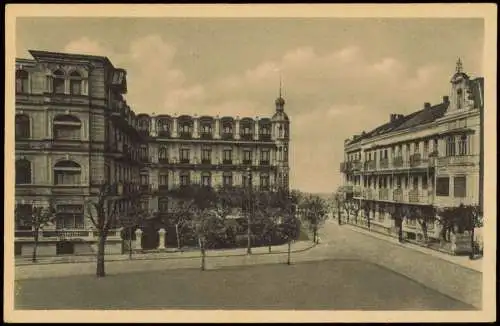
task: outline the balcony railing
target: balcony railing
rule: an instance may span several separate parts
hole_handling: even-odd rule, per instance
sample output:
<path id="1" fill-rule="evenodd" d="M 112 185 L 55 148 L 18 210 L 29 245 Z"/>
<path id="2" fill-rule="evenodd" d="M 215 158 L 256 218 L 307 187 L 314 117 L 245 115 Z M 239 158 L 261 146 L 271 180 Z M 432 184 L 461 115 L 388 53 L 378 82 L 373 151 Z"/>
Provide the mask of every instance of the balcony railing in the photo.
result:
<path id="1" fill-rule="evenodd" d="M 200 139 L 208 140 L 213 139 L 213 136 L 211 132 L 203 132 L 201 133 L 200 134 Z"/>
<path id="2" fill-rule="evenodd" d="M 229 159 L 230 160 L 226 159 L 222 161 L 222 164 L 227 165 L 232 165 L 233 163 L 233 161 Z"/>
<path id="3" fill-rule="evenodd" d="M 478 164 L 478 157 L 473 155 L 462 155 L 460 156 L 456 155 L 458 156 L 453 156 L 439 157 L 437 160 L 437 165 L 441 167 L 446 166 L 454 165 L 457 166 L 472 166 L 476 164 Z"/>
<path id="4" fill-rule="evenodd" d="M 366 166 L 364 167 L 366 171 L 371 171 L 376 169 L 376 161 L 372 160 L 373 161 L 366 161 L 364 165 Z"/>
<path id="5" fill-rule="evenodd" d="M 180 131 L 179 134 L 179 138 L 184 139 L 190 139 L 192 138 L 192 134 L 193 133 L 189 132 Z"/>
<path id="6" fill-rule="evenodd" d="M 188 158 L 182 158 L 178 161 L 182 164 L 188 164 L 190 163 L 190 159 Z"/>
<path id="7" fill-rule="evenodd" d="M 250 141 L 248 140 L 253 140 L 253 134 L 249 133 L 251 134 L 247 134 L 243 133 L 241 134 L 240 135 L 240 139 L 243 140 Z"/>
<path id="8" fill-rule="evenodd" d="M 269 134 L 259 134 L 259 140 L 264 141 L 270 141 L 271 139 L 271 135 Z"/>
<path id="9" fill-rule="evenodd" d="M 343 173 L 349 172 L 351 169 L 351 165 L 350 163 L 352 162 L 341 162 L 340 165 L 340 172 Z"/>
<path id="10" fill-rule="evenodd" d="M 222 133 L 221 138 L 224 140 L 230 140 L 234 138 L 233 133 Z"/>
<path id="11" fill-rule="evenodd" d="M 169 159 L 166 157 L 159 157 L 158 160 L 158 162 L 163 164 L 167 164 L 169 163 Z"/>
<path id="12" fill-rule="evenodd" d="M 245 158 L 242 162 L 243 165 L 251 165 L 252 164 L 252 160 L 245 160 Z"/>
<path id="13" fill-rule="evenodd" d="M 393 160 L 393 166 L 397 168 L 398 167 L 403 167 L 404 164 L 403 157 L 395 157 Z"/>
<path id="14" fill-rule="evenodd" d="M 169 138 L 171 135 L 170 131 L 166 131 L 162 130 L 158 132 L 158 137 Z"/>
<path id="15" fill-rule="evenodd" d="M 270 162 L 269 160 L 260 160 L 260 165 L 267 166 L 271 163 Z"/>
<path id="16" fill-rule="evenodd" d="M 369 200 L 375 199 L 374 197 L 374 193 L 373 189 L 367 188 L 366 187 L 363 191 L 363 198 Z"/>
<path id="17" fill-rule="evenodd" d="M 396 202 L 403 202 L 403 193 L 402 189 L 396 189 L 394 190 L 393 191 L 393 200 Z"/>
<path id="18" fill-rule="evenodd" d="M 383 189 L 379 189 L 379 198 L 377 199 L 382 200 L 389 200 L 389 189 L 385 188 L 381 188 Z"/>
<path id="19" fill-rule="evenodd" d="M 208 160 L 206 157 L 205 159 L 201 159 L 201 164 L 205 165 L 209 165 L 212 164 L 212 160 L 208 158 Z"/>
<path id="20" fill-rule="evenodd" d="M 379 168 L 381 169 L 385 169 L 389 168 L 389 161 L 386 157 L 386 159 L 381 159 L 379 162 Z"/>
<path id="21" fill-rule="evenodd" d="M 158 184 L 158 191 L 163 192 L 168 191 L 168 185 L 164 184 L 160 184 L 159 186 Z"/>
<path id="22" fill-rule="evenodd" d="M 361 161 L 351 161 L 350 164 L 351 164 L 351 168 L 353 172 L 360 171 L 361 171 L 362 165 Z"/>

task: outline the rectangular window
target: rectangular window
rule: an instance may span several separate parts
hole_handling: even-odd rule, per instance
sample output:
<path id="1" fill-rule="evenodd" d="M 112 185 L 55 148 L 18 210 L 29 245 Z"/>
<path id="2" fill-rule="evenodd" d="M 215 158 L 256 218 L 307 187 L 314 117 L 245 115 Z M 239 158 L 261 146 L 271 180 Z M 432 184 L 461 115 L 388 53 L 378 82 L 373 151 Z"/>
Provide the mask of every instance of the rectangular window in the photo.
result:
<path id="1" fill-rule="evenodd" d="M 429 141 L 427 140 L 425 140 L 423 146 L 423 152 L 424 156 L 427 156 L 428 155 L 429 147 Z"/>
<path id="2" fill-rule="evenodd" d="M 59 125 L 54 128 L 54 138 L 57 139 L 78 140 L 79 140 L 81 135 L 81 131 L 80 128 L 76 128 L 72 126 L 63 126 Z"/>
<path id="3" fill-rule="evenodd" d="M 81 95 L 81 81 L 79 80 L 71 80 L 70 83 L 70 91 L 72 95 Z"/>
<path id="4" fill-rule="evenodd" d="M 160 212 L 168 212 L 168 198 L 164 197 L 160 197 L 158 200 L 158 208 Z"/>
<path id="5" fill-rule="evenodd" d="M 419 153 L 419 142 L 416 142 L 414 148 L 414 153 Z"/>
<path id="6" fill-rule="evenodd" d="M 243 157 L 244 163 L 251 163 L 252 159 L 252 152 L 250 150 L 246 150 L 243 152 L 244 156 Z"/>
<path id="7" fill-rule="evenodd" d="M 427 177 L 424 176 L 422 179 L 422 189 L 426 190 L 428 187 L 428 182 Z"/>
<path id="8" fill-rule="evenodd" d="M 269 186 L 269 177 L 268 175 L 264 175 L 260 177 L 260 185 L 262 188 L 266 188 L 266 190 Z"/>
<path id="9" fill-rule="evenodd" d="M 30 204 L 17 204 L 16 207 L 16 214 L 17 216 L 15 220 L 16 228 L 16 229 L 21 230 L 31 230 L 33 221 L 32 220 L 32 205 Z"/>
<path id="10" fill-rule="evenodd" d="M 149 183 L 149 176 L 147 175 L 141 175 L 140 178 L 141 185 L 148 185 Z"/>
<path id="11" fill-rule="evenodd" d="M 458 177 L 454 177 L 454 197 L 457 198 L 465 198 L 466 196 L 466 177 L 464 176 L 460 176 Z"/>
<path id="12" fill-rule="evenodd" d="M 190 184 L 190 179 L 189 174 L 181 174 L 180 177 L 180 183 L 182 186 L 186 186 Z"/>
<path id="13" fill-rule="evenodd" d="M 181 149 L 180 152 L 180 158 L 181 162 L 189 162 L 190 150 L 188 149 Z"/>
<path id="14" fill-rule="evenodd" d="M 418 188 L 418 178 L 419 177 L 415 176 L 413 178 L 413 190 L 417 190 Z"/>
<path id="15" fill-rule="evenodd" d="M 468 139 L 467 135 L 461 135 L 458 141 L 458 155 L 462 156 L 467 155 L 468 155 Z"/>
<path id="16" fill-rule="evenodd" d="M 202 162 L 206 163 L 210 163 L 211 161 L 211 149 L 207 148 L 204 148 L 202 151 Z"/>
<path id="17" fill-rule="evenodd" d="M 65 92 L 65 80 L 60 78 L 57 78 L 53 79 L 53 90 L 55 94 L 64 94 Z"/>
<path id="18" fill-rule="evenodd" d="M 57 205 L 56 222 L 56 229 L 84 229 L 84 222 L 83 209 L 82 205 Z"/>
<path id="19" fill-rule="evenodd" d="M 455 140 L 453 136 L 449 136 L 446 140 L 446 156 L 455 156 L 456 154 Z"/>
<path id="20" fill-rule="evenodd" d="M 202 175 L 202 185 L 205 186 L 210 186 L 211 184 L 211 176 L 209 174 L 206 174 Z"/>
<path id="21" fill-rule="evenodd" d="M 160 174 L 159 179 L 159 185 L 168 185 L 168 175 L 164 174 Z"/>
<path id="22" fill-rule="evenodd" d="M 227 149 L 223 151 L 223 160 L 226 161 L 231 161 L 232 159 L 232 151 L 231 149 Z"/>
<path id="23" fill-rule="evenodd" d="M 223 178 L 223 185 L 227 187 L 229 186 L 229 187 L 233 185 L 232 175 L 228 174 L 230 175 L 224 175 Z"/>
<path id="24" fill-rule="evenodd" d="M 436 181 L 436 195 L 439 196 L 449 196 L 449 184 L 450 180 L 449 177 L 438 177 Z"/>

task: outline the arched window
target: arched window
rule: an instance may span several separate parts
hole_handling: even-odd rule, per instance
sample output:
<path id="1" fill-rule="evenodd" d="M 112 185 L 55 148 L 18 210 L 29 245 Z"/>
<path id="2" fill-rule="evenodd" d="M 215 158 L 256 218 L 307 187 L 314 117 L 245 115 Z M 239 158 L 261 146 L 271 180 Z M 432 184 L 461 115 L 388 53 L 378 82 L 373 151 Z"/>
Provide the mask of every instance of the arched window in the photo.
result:
<path id="1" fill-rule="evenodd" d="M 59 70 L 58 70 L 53 73 L 54 77 L 53 78 L 53 93 L 58 94 L 64 94 L 65 92 L 65 76 L 63 71 Z"/>
<path id="2" fill-rule="evenodd" d="M 232 124 L 228 122 L 223 125 L 223 130 L 224 134 L 232 134 L 233 132 L 232 128 Z"/>
<path id="3" fill-rule="evenodd" d="M 23 70 L 16 70 L 16 93 L 28 93 L 29 91 L 29 75 L 27 71 Z"/>
<path id="4" fill-rule="evenodd" d="M 21 184 L 30 184 L 32 183 L 31 166 L 31 162 L 25 159 L 21 159 L 16 161 L 15 169 L 15 173 L 16 185 Z"/>
<path id="5" fill-rule="evenodd" d="M 201 182 L 202 180 L 202 186 L 209 187 L 211 186 L 211 176 L 210 172 L 202 172 L 202 176 Z"/>
<path id="6" fill-rule="evenodd" d="M 15 116 L 15 125 L 16 139 L 23 139 L 30 138 L 30 121 L 28 116 L 23 114 L 19 114 Z"/>
<path id="7" fill-rule="evenodd" d="M 59 115 L 54 118 L 53 125 L 53 133 L 54 139 L 63 140 L 79 140 L 81 137 L 81 121 L 77 117 L 70 115 Z"/>
<path id="8" fill-rule="evenodd" d="M 54 185 L 77 185 L 81 184 L 81 168 L 79 164 L 73 161 L 61 161 L 55 164 L 54 169 Z"/>
<path id="9" fill-rule="evenodd" d="M 158 135 L 161 136 L 168 136 L 170 135 L 169 126 L 169 121 L 165 119 L 159 119 L 157 123 Z"/>
<path id="10" fill-rule="evenodd" d="M 268 190 L 270 185 L 269 180 L 269 175 L 267 174 L 261 174 L 260 177 L 260 187 L 264 190 Z"/>
<path id="11" fill-rule="evenodd" d="M 70 75 L 70 94 L 75 95 L 81 95 L 82 93 L 82 80 L 81 76 L 77 71 L 73 71 Z"/>

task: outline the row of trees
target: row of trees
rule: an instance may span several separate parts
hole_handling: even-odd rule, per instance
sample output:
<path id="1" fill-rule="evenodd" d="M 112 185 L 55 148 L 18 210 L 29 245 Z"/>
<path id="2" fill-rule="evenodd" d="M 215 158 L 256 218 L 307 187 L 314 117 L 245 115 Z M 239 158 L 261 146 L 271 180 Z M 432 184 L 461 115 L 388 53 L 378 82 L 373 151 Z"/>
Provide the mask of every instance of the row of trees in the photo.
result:
<path id="1" fill-rule="evenodd" d="M 202 259 L 201 266 L 204 270 L 205 263 L 206 249 L 228 240 L 229 232 L 234 226 L 232 215 L 238 214 L 240 223 L 246 221 L 242 226 L 247 228 L 247 251 L 251 255 L 252 240 L 256 238 L 267 240 L 270 252 L 273 240 L 276 236 L 288 243 L 290 256 L 291 241 L 296 239 L 300 231 L 300 223 L 296 216 L 296 211 L 300 198 L 300 193 L 293 191 L 264 191 L 244 187 L 222 188 L 213 188 L 194 185 L 172 189 L 167 195 L 170 199 L 169 204 L 169 213 L 162 214 L 141 208 L 138 196 L 129 198 L 131 206 L 126 216 L 118 216 L 117 208 L 118 198 L 113 196 L 112 185 L 102 184 L 93 198 L 87 201 L 85 211 L 88 218 L 92 223 L 98 235 L 96 276 L 100 277 L 105 276 L 105 247 L 109 232 L 114 228 L 121 227 L 128 233 L 129 248 L 131 249 L 132 233 L 135 228 L 153 220 L 164 225 L 174 225 L 176 230 L 177 246 L 182 249 L 182 239 L 189 232 L 197 240 Z M 16 222 L 29 220 L 32 227 L 35 244 L 33 252 L 33 262 L 36 262 L 36 252 L 38 244 L 38 234 L 41 229 L 54 221 L 55 217 L 54 205 L 50 204 L 46 206 L 33 206 L 30 214 L 16 210 Z M 133 250 L 129 250 L 130 258 Z"/>
<path id="2" fill-rule="evenodd" d="M 474 229 L 483 226 L 482 210 L 479 205 L 467 205 L 461 204 L 458 206 L 438 209 L 434 206 L 399 205 L 387 204 L 379 207 L 381 213 L 388 213 L 395 220 L 395 224 L 398 230 L 398 235 L 399 241 L 403 241 L 403 237 L 402 226 L 404 218 L 416 221 L 421 228 L 425 244 L 429 242 L 429 238 L 428 234 L 429 226 L 437 221 L 440 226 L 440 238 L 444 241 L 449 242 L 451 233 L 457 233 L 461 234 L 465 231 L 471 231 L 471 245 L 474 249 Z M 362 211 L 368 227 L 370 229 L 370 212 L 375 210 L 373 203 L 369 201 L 363 201 L 353 198 L 352 194 L 347 193 L 340 190 L 331 197 L 330 206 L 333 212 L 337 214 L 338 224 L 342 224 L 342 212 L 345 212 L 346 221 L 349 223 L 351 218 L 354 219 L 354 223 L 357 225 L 359 216 Z M 473 251 L 470 255 L 474 255 Z"/>

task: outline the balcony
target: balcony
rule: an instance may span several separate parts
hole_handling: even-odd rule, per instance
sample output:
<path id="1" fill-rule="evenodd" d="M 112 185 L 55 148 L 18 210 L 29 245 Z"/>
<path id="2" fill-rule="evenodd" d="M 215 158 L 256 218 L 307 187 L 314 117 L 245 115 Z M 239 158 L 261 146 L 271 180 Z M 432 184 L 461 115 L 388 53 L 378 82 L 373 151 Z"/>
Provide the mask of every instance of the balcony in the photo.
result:
<path id="1" fill-rule="evenodd" d="M 379 168 L 382 169 L 388 169 L 389 167 L 389 159 L 385 158 L 386 159 L 381 159 L 379 162 Z"/>
<path id="2" fill-rule="evenodd" d="M 389 189 L 385 188 L 381 188 L 383 189 L 379 189 L 379 198 L 377 199 L 382 200 L 389 200 Z"/>
<path id="3" fill-rule="evenodd" d="M 242 162 L 243 165 L 252 165 L 252 160 L 248 160 L 244 159 Z"/>
<path id="4" fill-rule="evenodd" d="M 351 166 L 352 167 L 350 167 L 353 172 L 357 172 L 361 171 L 362 167 L 362 163 L 359 161 L 353 161 L 349 162 Z"/>
<path id="5" fill-rule="evenodd" d="M 62 230 L 45 230 L 42 232 L 44 238 L 55 238 L 59 239 L 80 238 L 85 238 L 92 237 L 93 235 L 91 230 L 73 229 L 66 229 Z"/>
<path id="6" fill-rule="evenodd" d="M 341 162 L 340 165 L 340 171 L 341 173 L 345 173 L 350 172 L 351 168 L 351 164 L 350 163 L 352 162 Z"/>
<path id="7" fill-rule="evenodd" d="M 393 191 L 393 201 L 398 202 L 403 202 L 403 190 L 401 189 L 396 189 L 394 190 Z"/>
<path id="8" fill-rule="evenodd" d="M 268 160 L 261 160 L 260 163 L 261 166 L 266 166 L 270 165 L 270 161 Z"/>
<path id="9" fill-rule="evenodd" d="M 437 164 L 439 167 L 454 166 L 473 166 L 479 163 L 479 157 L 474 155 L 462 155 L 460 156 L 456 155 L 458 156 L 453 156 L 439 157 L 437 160 Z"/>
<path id="10" fill-rule="evenodd" d="M 371 200 L 376 199 L 374 195 L 375 195 L 374 190 L 370 188 L 364 188 L 362 192 L 362 197 L 367 200 Z"/>
<path id="11" fill-rule="evenodd" d="M 192 139 L 192 133 L 190 132 L 180 131 L 179 134 L 179 138 L 182 139 Z"/>
<path id="12" fill-rule="evenodd" d="M 166 138 L 170 138 L 171 136 L 171 135 L 170 131 L 168 131 L 162 130 L 158 132 L 158 137 Z"/>
<path id="13" fill-rule="evenodd" d="M 211 131 L 209 132 L 201 132 L 200 135 L 200 139 L 207 140 L 209 140 L 213 139 L 213 135 Z"/>
<path id="14" fill-rule="evenodd" d="M 86 95 L 66 94 L 44 93 L 44 102 L 47 103 L 59 104 L 70 105 L 88 105 L 89 101 L 89 97 Z"/>
<path id="15" fill-rule="evenodd" d="M 150 133 L 149 134 L 149 130 L 141 129 L 143 130 L 139 129 L 141 130 L 138 130 L 139 135 L 142 135 L 140 136 L 147 138 L 145 137 L 149 137 Z"/>
<path id="16" fill-rule="evenodd" d="M 221 138 L 221 139 L 226 140 L 232 140 L 234 138 L 233 133 L 222 133 Z"/>
<path id="17" fill-rule="evenodd" d="M 403 167 L 404 163 L 403 157 L 401 156 L 397 157 L 394 157 L 393 162 L 393 167 L 398 168 Z"/>
<path id="18" fill-rule="evenodd" d="M 148 192 L 150 189 L 150 185 L 148 184 L 140 184 L 139 189 L 140 192 Z"/>
<path id="19" fill-rule="evenodd" d="M 242 133 L 244 134 L 240 134 L 240 139 L 245 141 L 249 141 L 253 140 L 253 134 L 249 133 L 250 134 L 246 134 Z"/>
<path id="20" fill-rule="evenodd" d="M 212 164 L 212 160 L 209 158 L 203 158 L 205 159 L 201 159 L 201 164 L 204 165 L 210 165 Z"/>
<path id="21" fill-rule="evenodd" d="M 352 186 L 351 189 L 351 191 L 353 195 L 353 197 L 362 197 L 362 188 L 359 186 Z"/>
<path id="22" fill-rule="evenodd" d="M 271 141 L 271 134 L 265 133 L 267 134 L 259 134 L 259 140 L 262 141 Z"/>
<path id="23" fill-rule="evenodd" d="M 179 161 L 180 164 L 188 164 L 190 163 L 190 159 L 188 158 L 181 158 Z"/>
<path id="24" fill-rule="evenodd" d="M 413 189 L 408 191 L 408 201 L 409 203 L 422 204 L 432 204 L 433 202 L 433 197 L 431 192 L 427 190 L 423 190 Z"/>
<path id="25" fill-rule="evenodd" d="M 158 191 L 161 192 L 167 192 L 169 190 L 168 185 L 164 184 L 160 184 L 158 187 Z"/>
<path id="26" fill-rule="evenodd" d="M 88 189 L 86 186 L 65 185 L 55 185 L 52 189 L 52 194 L 65 195 L 84 195 Z"/>
<path id="27" fill-rule="evenodd" d="M 230 159 L 226 159 L 222 161 L 222 164 L 225 165 L 232 165 L 233 163 L 234 162 Z"/>
<path id="28" fill-rule="evenodd" d="M 366 161 L 364 164 L 364 170 L 367 171 L 374 171 L 376 168 L 376 161 L 372 160 L 373 161 Z"/>
<path id="29" fill-rule="evenodd" d="M 169 163 L 169 159 L 166 157 L 159 157 L 158 160 L 159 163 L 163 164 L 167 164 Z"/>
<path id="30" fill-rule="evenodd" d="M 146 156 L 140 156 L 139 159 L 140 162 L 147 163 L 149 162 L 149 158 Z"/>

